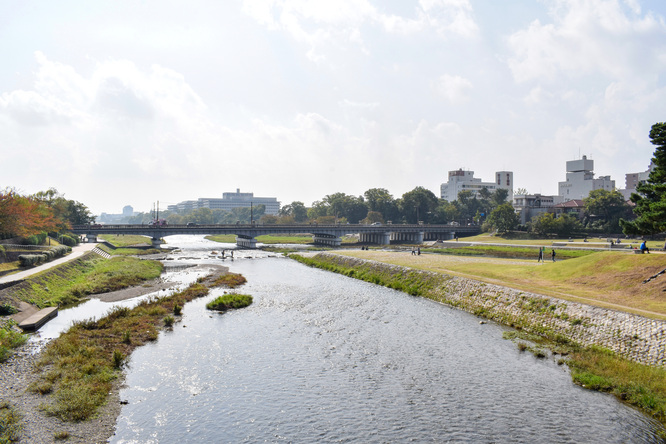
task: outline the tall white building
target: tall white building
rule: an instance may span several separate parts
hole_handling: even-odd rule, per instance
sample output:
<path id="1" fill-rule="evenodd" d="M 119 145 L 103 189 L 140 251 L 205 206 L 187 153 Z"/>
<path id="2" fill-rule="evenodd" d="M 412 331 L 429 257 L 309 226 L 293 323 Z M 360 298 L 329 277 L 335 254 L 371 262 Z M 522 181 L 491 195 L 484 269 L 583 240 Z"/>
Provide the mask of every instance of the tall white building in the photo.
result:
<path id="1" fill-rule="evenodd" d="M 441 184 L 440 190 L 441 192 L 441 198 L 450 202 L 457 200 L 459 192 L 466 190 L 470 191 L 476 196 L 481 189 L 488 189 L 488 191 L 493 192 L 498 189 L 505 189 L 509 191 L 507 201 L 511 202 L 513 199 L 513 173 L 509 171 L 504 171 L 496 172 L 494 182 L 484 182 L 479 178 L 474 178 L 474 172 L 459 169 L 448 172 L 448 182 Z"/>
<path id="2" fill-rule="evenodd" d="M 611 180 L 610 176 L 601 176 L 595 180 L 594 175 L 594 161 L 583 154 L 582 159 L 566 162 L 566 180 L 559 183 L 559 196 L 566 201 L 577 199 L 586 199 L 592 190 L 602 189 L 610 191 L 615 190 L 615 181 Z"/>

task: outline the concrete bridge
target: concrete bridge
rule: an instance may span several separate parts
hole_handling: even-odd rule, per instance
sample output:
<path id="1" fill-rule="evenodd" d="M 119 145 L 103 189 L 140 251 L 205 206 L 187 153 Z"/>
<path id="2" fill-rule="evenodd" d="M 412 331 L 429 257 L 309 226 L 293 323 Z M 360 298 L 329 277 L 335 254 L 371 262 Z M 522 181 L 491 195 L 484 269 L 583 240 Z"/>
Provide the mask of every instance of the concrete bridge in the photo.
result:
<path id="1" fill-rule="evenodd" d="M 314 243 L 338 247 L 341 243 L 341 237 L 348 234 L 359 234 L 359 242 L 387 245 L 392 242 L 417 244 L 430 240 L 449 240 L 459 236 L 467 236 L 476 234 L 481 230 L 476 226 L 408 224 L 367 225 L 355 224 L 338 224 L 324 225 L 312 224 L 266 225 L 253 223 L 249 224 L 214 225 L 165 225 L 161 226 L 149 225 L 74 225 L 71 231 L 76 234 L 87 236 L 90 241 L 96 241 L 96 236 L 102 234 L 127 235 L 144 235 L 152 238 L 155 244 L 159 244 L 161 238 L 172 235 L 202 235 L 231 234 L 236 235 L 236 245 L 249 248 L 256 248 L 256 237 L 261 235 L 276 234 L 311 234 Z"/>

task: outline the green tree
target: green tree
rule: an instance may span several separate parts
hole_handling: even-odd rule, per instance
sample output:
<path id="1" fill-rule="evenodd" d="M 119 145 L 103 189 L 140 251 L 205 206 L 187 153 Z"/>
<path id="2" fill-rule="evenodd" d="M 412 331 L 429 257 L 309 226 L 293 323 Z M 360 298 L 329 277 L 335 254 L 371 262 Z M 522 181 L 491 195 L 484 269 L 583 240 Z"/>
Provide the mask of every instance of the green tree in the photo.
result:
<path id="1" fill-rule="evenodd" d="M 373 188 L 368 190 L 364 193 L 365 201 L 368 207 L 369 211 L 375 211 L 380 213 L 385 221 L 392 221 L 401 218 L 396 199 L 384 188 Z"/>
<path id="2" fill-rule="evenodd" d="M 288 216 L 292 217 L 294 222 L 305 222 L 308 217 L 307 213 L 307 209 L 303 203 L 299 201 L 295 201 L 281 208 L 278 215 L 281 216 Z"/>
<path id="3" fill-rule="evenodd" d="M 505 233 L 514 229 L 518 225 L 519 219 L 512 205 L 508 203 L 504 203 L 504 204 L 497 206 L 490 214 L 487 219 L 488 226 L 489 225 L 500 233 Z"/>
<path id="4" fill-rule="evenodd" d="M 601 189 L 597 189 L 590 192 L 587 198 L 583 199 L 586 218 L 591 222 L 597 220 L 603 224 L 604 231 L 608 233 L 618 232 L 619 228 L 619 221 L 623 216 L 627 216 L 630 210 L 629 206 L 625 201 L 623 195 L 617 190 L 610 191 Z"/>
<path id="5" fill-rule="evenodd" d="M 654 234 L 666 231 L 666 122 L 653 124 L 649 135 L 652 144 L 656 146 L 652 161 L 654 168 L 650 173 L 647 181 L 638 185 L 635 192 L 631 196 L 631 201 L 635 203 L 634 212 L 638 217 L 632 221 L 621 220 L 620 224 L 625 234 L 636 235 Z"/>
<path id="6" fill-rule="evenodd" d="M 481 208 L 482 208 L 482 204 L 473 192 L 469 190 L 463 190 L 458 194 L 458 198 L 453 204 L 457 206 L 459 215 L 459 220 L 464 224 L 472 222 Z"/>
<path id="7" fill-rule="evenodd" d="M 429 223 L 430 214 L 435 211 L 439 203 L 439 200 L 433 192 L 424 188 L 424 187 L 419 186 L 404 194 L 403 195 L 399 202 L 400 209 L 405 220 L 409 223 L 416 223 L 419 221 L 424 221 L 425 223 Z"/>
<path id="8" fill-rule="evenodd" d="M 553 213 L 542 213 L 536 215 L 532 217 L 531 221 L 528 223 L 529 231 L 536 234 L 540 236 L 545 236 L 550 233 L 554 233 L 556 230 L 556 225 L 555 218 Z"/>

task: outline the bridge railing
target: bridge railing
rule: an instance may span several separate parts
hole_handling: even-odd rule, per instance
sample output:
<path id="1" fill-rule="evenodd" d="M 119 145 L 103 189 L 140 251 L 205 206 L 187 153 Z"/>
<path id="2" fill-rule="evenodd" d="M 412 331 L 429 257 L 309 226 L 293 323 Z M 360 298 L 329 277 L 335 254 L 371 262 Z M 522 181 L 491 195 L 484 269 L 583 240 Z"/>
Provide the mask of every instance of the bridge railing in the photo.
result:
<path id="1" fill-rule="evenodd" d="M 314 228 L 325 229 L 357 228 L 392 231 L 392 229 L 420 229 L 424 228 L 430 230 L 441 228 L 442 229 L 453 229 L 462 231 L 471 230 L 478 230 L 479 226 L 466 226 L 451 224 L 391 224 L 379 225 L 357 224 L 318 224 L 314 223 L 306 224 L 291 224 L 287 225 L 275 224 L 200 224 L 194 225 L 180 224 L 162 225 L 162 226 L 146 224 L 110 224 L 76 225 L 72 226 L 73 231 L 88 230 L 92 231 L 107 230 L 138 229 L 195 229 L 199 230 L 212 229 L 248 229 L 257 228 L 266 229 L 275 228 L 292 229 L 303 228 L 307 230 Z"/>

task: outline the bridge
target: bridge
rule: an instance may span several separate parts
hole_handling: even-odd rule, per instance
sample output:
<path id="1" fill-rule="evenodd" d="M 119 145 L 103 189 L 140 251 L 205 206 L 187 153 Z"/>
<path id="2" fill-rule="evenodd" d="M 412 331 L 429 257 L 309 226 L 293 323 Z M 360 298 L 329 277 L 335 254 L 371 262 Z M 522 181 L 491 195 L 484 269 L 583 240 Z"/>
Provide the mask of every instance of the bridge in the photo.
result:
<path id="1" fill-rule="evenodd" d="M 256 248 L 256 237 L 261 235 L 276 234 L 310 234 L 313 238 L 313 243 L 331 246 L 340 246 L 341 237 L 348 234 L 359 234 L 359 242 L 387 245 L 393 242 L 401 242 L 418 244 L 430 240 L 451 240 L 458 236 L 466 236 L 478 234 L 480 230 L 477 226 L 411 224 L 388 224 L 384 225 L 340 224 L 321 225 L 313 224 L 268 225 L 253 223 L 247 224 L 213 225 L 107 225 L 74 225 L 71 231 L 76 234 L 87 236 L 88 240 L 94 242 L 99 234 L 130 235 L 144 235 L 152 238 L 155 245 L 160 244 L 160 238 L 172 235 L 201 235 L 232 234 L 236 236 L 236 242 L 239 247 Z"/>

